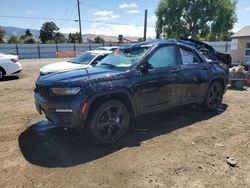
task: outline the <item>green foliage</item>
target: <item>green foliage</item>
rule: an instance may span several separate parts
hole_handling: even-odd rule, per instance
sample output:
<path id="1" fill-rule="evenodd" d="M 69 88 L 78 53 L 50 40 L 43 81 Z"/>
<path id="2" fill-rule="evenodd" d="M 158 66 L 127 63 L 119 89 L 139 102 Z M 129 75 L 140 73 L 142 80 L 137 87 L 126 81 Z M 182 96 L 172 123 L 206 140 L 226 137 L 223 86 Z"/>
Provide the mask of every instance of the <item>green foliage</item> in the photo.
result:
<path id="1" fill-rule="evenodd" d="M 15 44 L 19 43 L 19 38 L 17 36 L 13 35 L 11 35 L 7 42 L 10 44 Z"/>
<path id="2" fill-rule="evenodd" d="M 5 34 L 5 30 L 0 26 L 0 43 L 5 43 L 4 39 L 3 39 Z"/>
<path id="3" fill-rule="evenodd" d="M 94 39 L 95 44 L 96 43 L 104 43 L 106 41 L 104 39 L 98 36 Z"/>
<path id="4" fill-rule="evenodd" d="M 65 43 L 66 40 L 63 34 L 59 32 L 55 33 L 55 34 L 53 38 L 53 40 L 57 43 Z"/>
<path id="5" fill-rule="evenodd" d="M 53 40 L 48 40 L 47 39 L 46 44 L 54 44 L 57 43 Z"/>
<path id="6" fill-rule="evenodd" d="M 76 32 L 77 33 L 69 33 L 69 36 L 67 42 L 70 43 L 80 43 L 81 39 L 80 37 L 80 33 Z"/>
<path id="7" fill-rule="evenodd" d="M 175 0 L 161 0 L 156 11 L 157 18 L 156 29 L 157 36 L 163 35 L 163 37 L 172 38 L 186 37 L 190 37 L 195 39 L 212 40 L 221 40 L 230 36 L 232 28 L 237 20 L 235 12 L 236 6 L 236 0 Z"/>
<path id="8" fill-rule="evenodd" d="M 25 32 L 25 36 L 29 37 L 33 36 L 29 29 L 28 28 Z"/>
<path id="9" fill-rule="evenodd" d="M 35 44 L 36 42 L 36 40 L 31 36 L 27 37 L 22 41 L 22 43 L 29 44 Z"/>
<path id="10" fill-rule="evenodd" d="M 54 40 L 54 38 L 56 31 L 60 30 L 59 29 L 54 22 L 45 22 L 42 26 L 40 30 L 40 35 L 39 37 L 42 43 L 45 43 L 50 40 Z"/>
<path id="11" fill-rule="evenodd" d="M 36 43 L 36 40 L 34 39 L 32 34 L 28 28 L 25 32 L 25 34 L 20 36 L 19 41 L 19 43 L 32 44 Z"/>

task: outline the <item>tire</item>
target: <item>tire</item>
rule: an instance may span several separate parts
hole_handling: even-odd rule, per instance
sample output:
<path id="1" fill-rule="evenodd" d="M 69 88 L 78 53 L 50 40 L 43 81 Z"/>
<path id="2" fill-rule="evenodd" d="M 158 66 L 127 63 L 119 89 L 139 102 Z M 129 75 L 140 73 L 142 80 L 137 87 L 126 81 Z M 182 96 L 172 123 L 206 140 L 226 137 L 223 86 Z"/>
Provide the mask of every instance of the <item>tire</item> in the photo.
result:
<path id="1" fill-rule="evenodd" d="M 223 93 L 223 88 L 221 84 L 217 81 L 215 81 L 211 83 L 207 91 L 206 97 L 204 103 L 205 108 L 210 111 L 214 111 L 218 109 L 222 102 L 224 91 Z"/>
<path id="2" fill-rule="evenodd" d="M 4 78 L 5 75 L 3 70 L 0 68 L 0 80 Z"/>
<path id="3" fill-rule="evenodd" d="M 108 145 L 112 144 L 116 142 L 127 132 L 129 124 L 129 114 L 127 109 L 125 105 L 122 103 L 116 100 L 111 100 L 105 102 L 97 107 L 90 121 L 87 126 L 88 132 L 91 137 L 94 141 L 95 143 L 103 145 Z"/>

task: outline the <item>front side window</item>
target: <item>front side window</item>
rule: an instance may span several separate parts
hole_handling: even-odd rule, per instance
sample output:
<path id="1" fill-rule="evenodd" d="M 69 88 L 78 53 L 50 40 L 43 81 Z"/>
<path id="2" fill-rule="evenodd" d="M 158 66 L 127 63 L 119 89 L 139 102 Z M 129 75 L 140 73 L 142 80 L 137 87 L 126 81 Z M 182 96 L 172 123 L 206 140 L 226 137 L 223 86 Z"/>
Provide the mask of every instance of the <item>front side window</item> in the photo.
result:
<path id="1" fill-rule="evenodd" d="M 159 68 L 173 66 L 177 64 L 176 55 L 176 51 L 174 46 L 168 46 L 158 49 L 148 61 L 152 68 Z"/>
<path id="2" fill-rule="evenodd" d="M 186 65 L 184 64 L 189 64 L 198 63 L 198 61 L 195 55 L 192 50 L 181 48 L 183 47 L 178 48 L 180 49 L 181 56 L 183 64 Z"/>
<path id="3" fill-rule="evenodd" d="M 245 56 L 250 56 L 250 42 L 247 42 L 246 45 Z"/>

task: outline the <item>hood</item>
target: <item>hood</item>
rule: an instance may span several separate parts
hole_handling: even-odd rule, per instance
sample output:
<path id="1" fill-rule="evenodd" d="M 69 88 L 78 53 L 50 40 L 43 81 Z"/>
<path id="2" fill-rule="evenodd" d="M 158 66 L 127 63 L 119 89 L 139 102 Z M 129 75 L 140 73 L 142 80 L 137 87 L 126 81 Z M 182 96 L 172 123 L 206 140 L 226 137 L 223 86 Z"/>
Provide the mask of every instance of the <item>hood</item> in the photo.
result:
<path id="1" fill-rule="evenodd" d="M 57 72 L 61 72 L 73 70 L 81 68 L 85 68 L 90 66 L 89 65 L 85 65 L 81 64 L 72 63 L 65 61 L 63 62 L 53 63 L 45 66 L 40 69 L 40 73 L 43 74 L 53 73 Z"/>
<path id="2" fill-rule="evenodd" d="M 118 70 L 101 67 L 90 67 L 88 68 L 84 68 L 71 71 L 62 72 L 49 74 L 48 75 L 40 76 L 37 81 L 40 84 L 46 86 L 56 85 L 58 86 L 73 85 L 78 84 L 87 80 L 104 79 L 102 80 L 113 79 L 115 75 L 116 75 L 122 72 Z"/>

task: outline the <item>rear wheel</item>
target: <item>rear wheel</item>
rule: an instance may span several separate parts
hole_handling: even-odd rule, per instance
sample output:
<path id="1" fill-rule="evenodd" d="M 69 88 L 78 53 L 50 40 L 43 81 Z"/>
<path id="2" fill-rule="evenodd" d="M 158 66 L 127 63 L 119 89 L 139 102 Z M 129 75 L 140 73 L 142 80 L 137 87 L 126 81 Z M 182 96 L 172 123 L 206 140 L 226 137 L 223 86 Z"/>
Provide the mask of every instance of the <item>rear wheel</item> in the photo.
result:
<path id="1" fill-rule="evenodd" d="M 223 96 L 223 88 L 221 84 L 218 82 L 216 81 L 211 83 L 207 92 L 206 98 L 204 102 L 205 107 L 209 110 L 212 111 L 216 110 L 218 109 L 222 102 Z"/>
<path id="2" fill-rule="evenodd" d="M 0 81 L 3 77 L 4 78 L 5 75 L 3 70 L 0 68 Z"/>
<path id="3" fill-rule="evenodd" d="M 97 107 L 89 123 L 88 128 L 89 133 L 96 143 L 101 144 L 107 145 L 108 144 L 112 144 L 119 140 L 126 132 L 128 128 L 129 122 L 129 115 L 128 111 L 126 107 L 123 103 L 120 102 L 115 100 L 111 100 L 111 101 L 104 102 L 104 103 Z"/>

